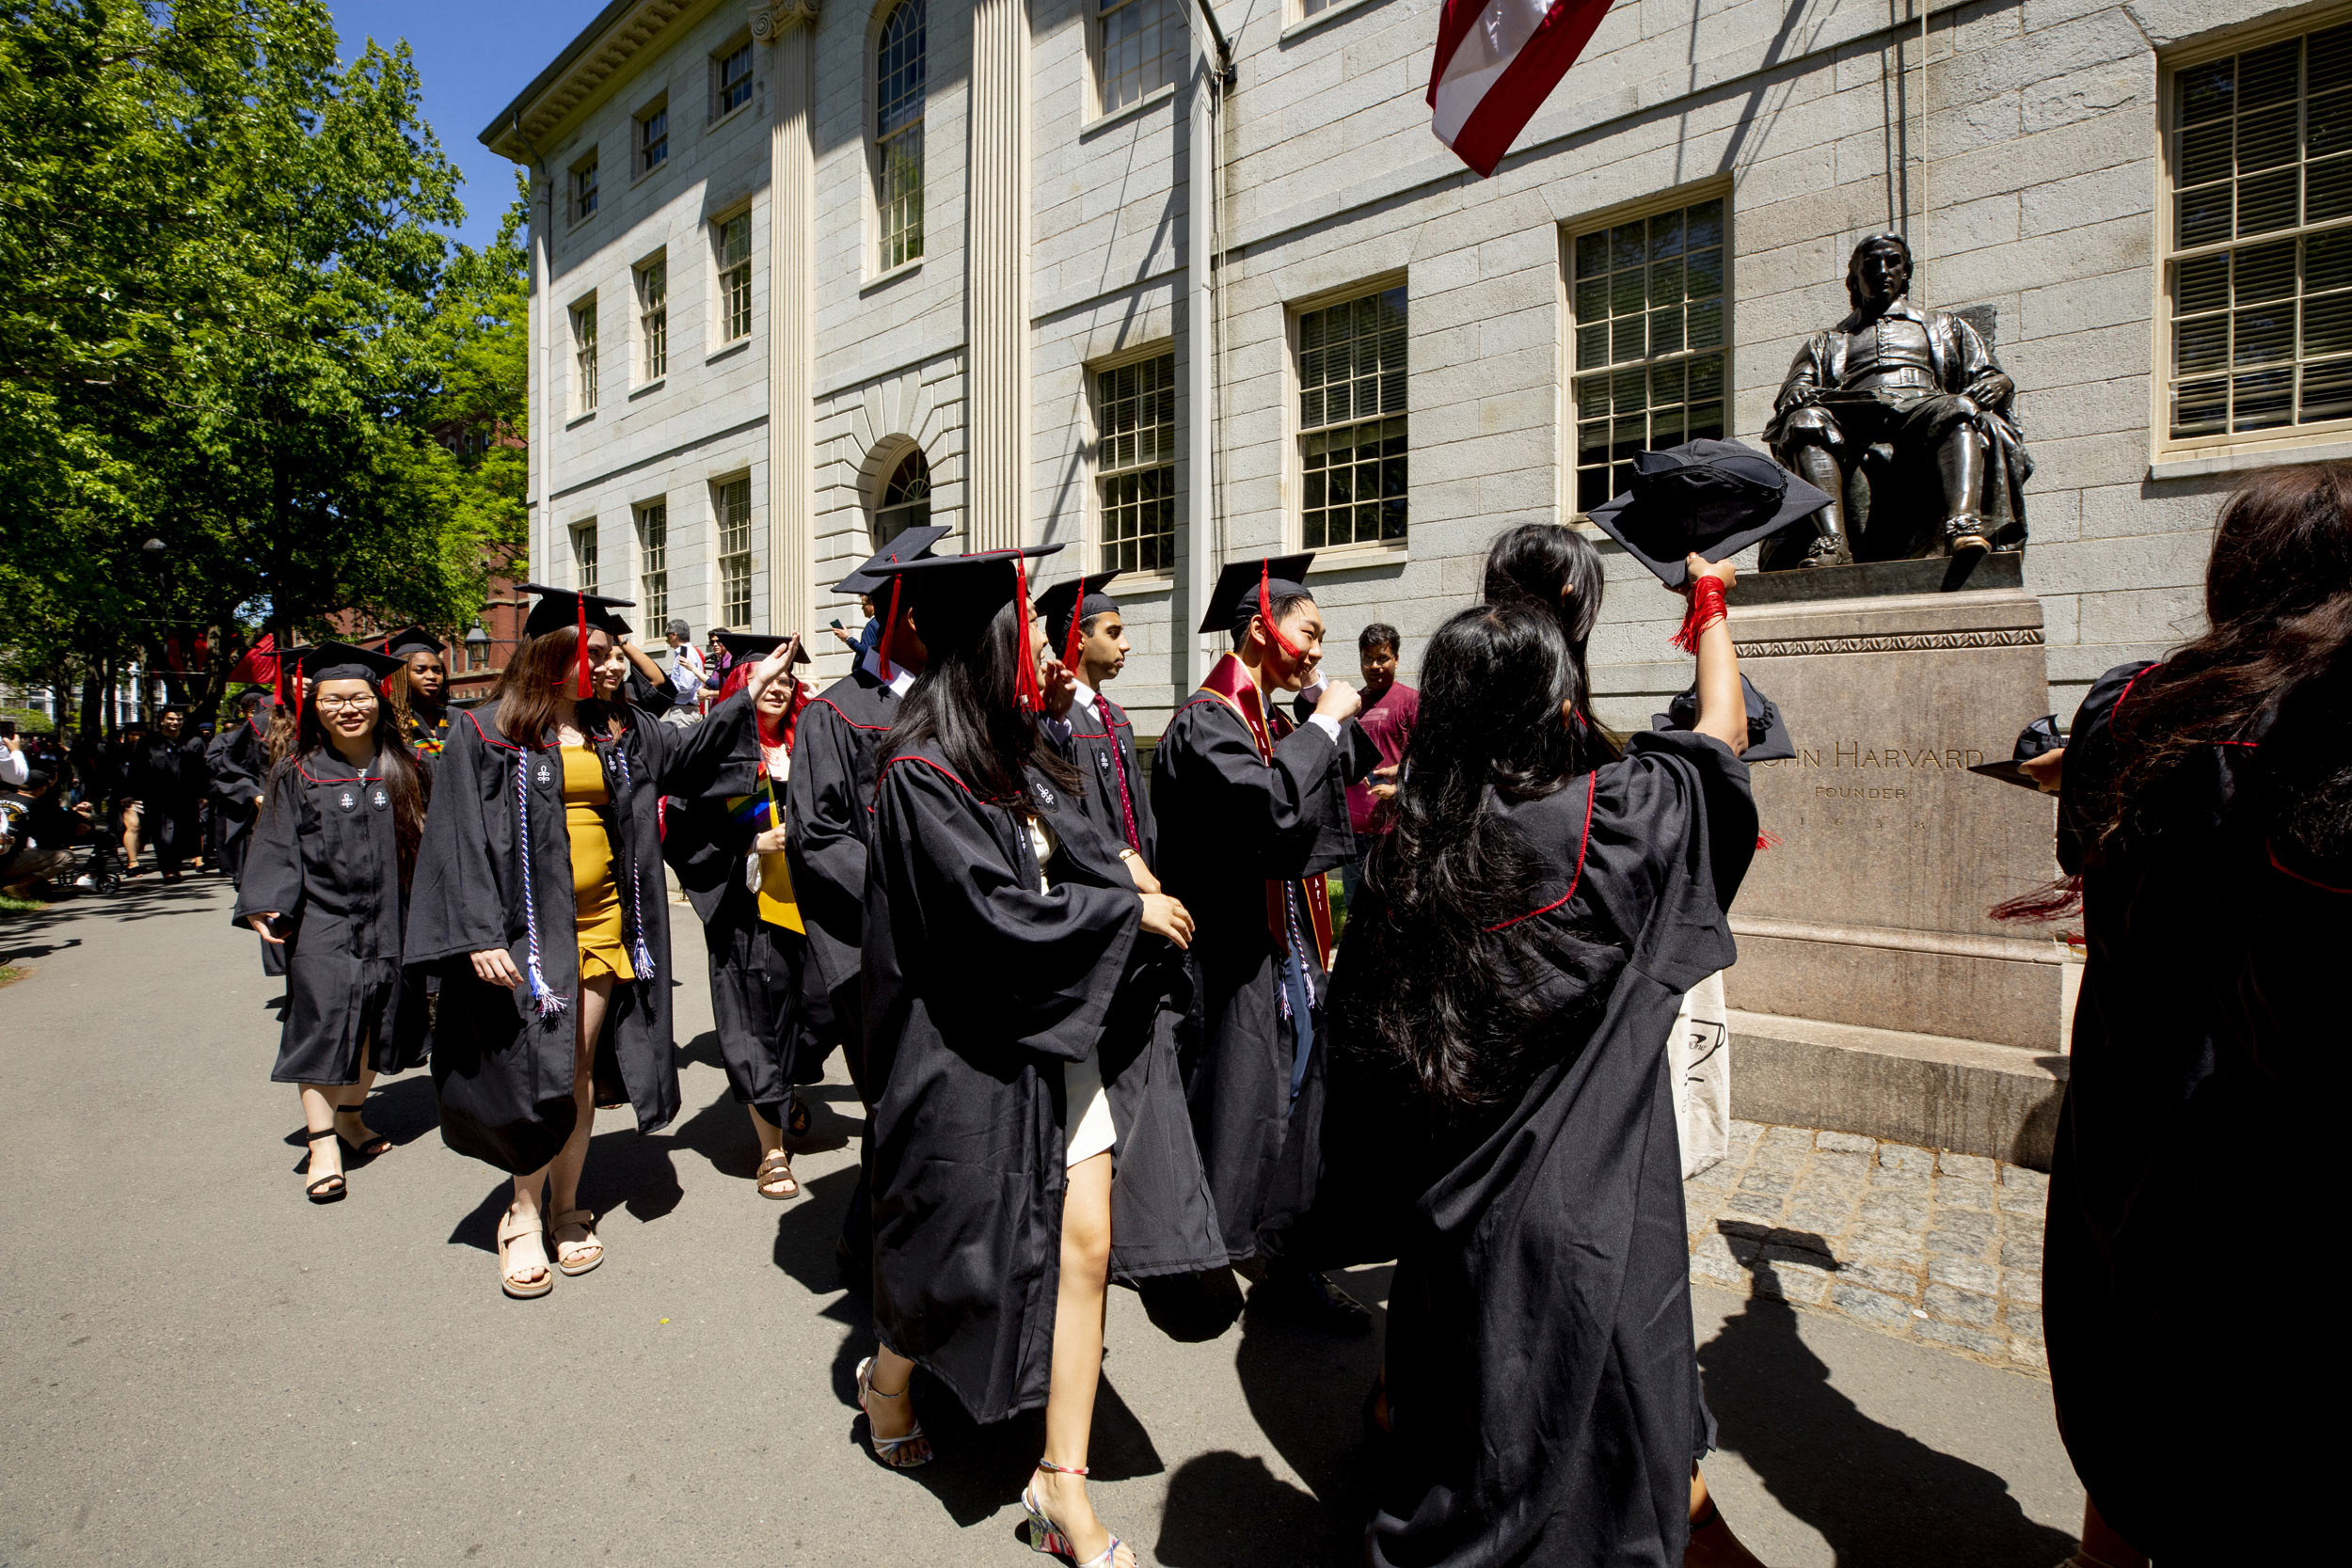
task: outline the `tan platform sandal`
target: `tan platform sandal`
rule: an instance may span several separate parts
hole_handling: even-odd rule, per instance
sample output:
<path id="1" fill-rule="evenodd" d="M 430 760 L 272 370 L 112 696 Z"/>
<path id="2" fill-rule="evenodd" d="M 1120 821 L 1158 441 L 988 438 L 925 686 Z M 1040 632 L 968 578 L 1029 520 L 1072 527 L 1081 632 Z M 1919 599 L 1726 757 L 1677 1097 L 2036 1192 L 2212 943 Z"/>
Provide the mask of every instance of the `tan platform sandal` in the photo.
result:
<path id="1" fill-rule="evenodd" d="M 533 1282 L 517 1278 L 509 1260 L 508 1248 L 511 1243 L 535 1233 L 536 1227 L 517 1215 L 510 1209 L 501 1220 L 497 1231 L 498 1254 L 502 1292 L 513 1299 L 535 1299 L 552 1291 L 554 1275 L 552 1269 L 542 1264 L 542 1277 Z"/>
<path id="2" fill-rule="evenodd" d="M 581 1275 L 599 1266 L 605 1256 L 603 1244 L 594 1232 L 595 1214 L 586 1208 L 560 1212 L 552 1215 L 548 1224 L 548 1236 L 555 1250 L 554 1266 L 568 1277 Z M 561 1229 L 579 1227 L 585 1233 L 582 1240 L 566 1243 L 557 1234 Z M 563 1249 L 567 1245 L 576 1248 L 594 1248 L 584 1260 L 576 1255 L 567 1258 Z"/>

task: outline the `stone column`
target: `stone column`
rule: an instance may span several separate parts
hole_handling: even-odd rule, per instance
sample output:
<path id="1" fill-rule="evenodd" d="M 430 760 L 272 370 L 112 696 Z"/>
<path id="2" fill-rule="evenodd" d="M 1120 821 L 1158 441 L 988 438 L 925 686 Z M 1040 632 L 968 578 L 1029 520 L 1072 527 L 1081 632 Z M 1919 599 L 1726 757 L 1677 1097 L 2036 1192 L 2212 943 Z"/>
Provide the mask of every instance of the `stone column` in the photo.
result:
<path id="1" fill-rule="evenodd" d="M 771 108 L 768 421 L 770 631 L 808 633 L 814 547 L 814 461 L 811 407 L 814 352 L 813 255 L 815 163 L 811 120 L 817 0 L 782 0 L 752 7 L 751 24 L 755 38 L 766 47 Z"/>
<path id="2" fill-rule="evenodd" d="M 1006 548 L 1023 543 L 1026 477 L 1029 338 L 1027 268 L 1030 191 L 1027 85 L 1029 42 L 1024 0 L 975 0 L 968 165 L 966 380 L 967 384 L 966 483 L 969 548 Z"/>

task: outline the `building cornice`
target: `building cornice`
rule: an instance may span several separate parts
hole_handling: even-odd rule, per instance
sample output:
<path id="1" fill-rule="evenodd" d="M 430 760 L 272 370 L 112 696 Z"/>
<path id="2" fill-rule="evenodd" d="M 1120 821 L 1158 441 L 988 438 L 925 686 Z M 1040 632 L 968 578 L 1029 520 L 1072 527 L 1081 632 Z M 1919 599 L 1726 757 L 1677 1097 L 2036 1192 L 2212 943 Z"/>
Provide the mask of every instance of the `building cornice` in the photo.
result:
<path id="1" fill-rule="evenodd" d="M 679 19 L 707 9 L 708 0 L 612 0 L 479 135 L 480 143 L 514 162 L 525 162 L 549 144 L 569 119 L 592 103 L 652 44 Z M 780 8 L 761 4 L 751 8 L 755 14 Z"/>

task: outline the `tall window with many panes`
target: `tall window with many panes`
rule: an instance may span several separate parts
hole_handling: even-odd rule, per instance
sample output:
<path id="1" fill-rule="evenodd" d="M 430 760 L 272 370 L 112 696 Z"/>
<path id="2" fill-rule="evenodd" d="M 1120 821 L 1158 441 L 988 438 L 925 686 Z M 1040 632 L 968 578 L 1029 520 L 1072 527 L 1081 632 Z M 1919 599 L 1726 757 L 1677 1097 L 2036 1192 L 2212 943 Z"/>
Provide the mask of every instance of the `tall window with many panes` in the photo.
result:
<path id="1" fill-rule="evenodd" d="M 574 526 L 571 538 L 576 591 L 593 594 L 599 592 L 598 542 L 596 524 L 593 520 Z"/>
<path id="2" fill-rule="evenodd" d="M 640 562 L 639 603 L 647 626 L 659 628 L 669 617 L 669 579 L 667 568 L 666 501 L 654 501 L 640 508 L 637 515 Z"/>
<path id="3" fill-rule="evenodd" d="M 753 44 L 744 40 L 711 57 L 712 100 L 711 119 L 723 118 L 748 103 L 753 92 Z"/>
<path id="4" fill-rule="evenodd" d="M 923 133 L 927 74 L 926 0 L 901 0 L 881 27 L 875 56 L 874 188 L 878 223 L 878 270 L 888 271 L 923 256 Z"/>
<path id="5" fill-rule="evenodd" d="M 1639 452 L 1725 434 L 1727 359 L 1725 198 L 1717 197 L 1578 233 L 1571 242 L 1572 390 L 1576 424 L 1574 509 L 1582 514 L 1630 486 L 1631 458 Z"/>
<path id="6" fill-rule="evenodd" d="M 667 296 L 666 256 L 656 256 L 642 265 L 637 272 L 641 354 L 641 384 L 648 384 L 662 379 L 667 373 Z"/>
<path id="7" fill-rule="evenodd" d="M 752 565 L 750 483 L 747 476 L 719 483 L 713 488 L 718 550 L 718 602 L 720 624 L 732 630 L 747 630 L 751 618 Z"/>
<path id="8" fill-rule="evenodd" d="M 593 295 L 573 308 L 572 316 L 574 341 L 574 414 L 585 414 L 595 411 L 598 404 L 597 319 L 596 301 Z"/>
<path id="9" fill-rule="evenodd" d="M 1184 20 L 1174 0 L 1097 0 L 1097 77 L 1100 112 L 1107 114 L 1136 103 L 1149 94 L 1180 79 L 1187 61 L 1188 40 Z"/>
<path id="10" fill-rule="evenodd" d="M 733 342 L 749 337 L 752 331 L 751 217 L 747 211 L 721 221 L 716 227 L 715 235 L 719 289 L 719 322 L 723 342 Z"/>
<path id="11" fill-rule="evenodd" d="M 2169 442 L 2212 445 L 2288 440 L 2352 420 L 2352 24 L 2256 47 L 2173 71 L 2167 98 L 2166 157 L 2169 206 L 2161 220 L 2169 337 L 2165 406 L 2159 421 Z"/>
<path id="12" fill-rule="evenodd" d="M 1169 353 L 1095 372 L 1096 409 L 1095 480 L 1098 498 L 1102 570 L 1135 574 L 1170 571 L 1174 566 L 1176 420 L 1175 357 Z"/>
<path id="13" fill-rule="evenodd" d="M 1361 544 L 1401 543 L 1406 538 L 1408 473 L 1406 341 L 1408 300 L 1401 285 L 1329 306 L 1301 312 L 1296 323 L 1303 547 L 1312 550 Z"/>

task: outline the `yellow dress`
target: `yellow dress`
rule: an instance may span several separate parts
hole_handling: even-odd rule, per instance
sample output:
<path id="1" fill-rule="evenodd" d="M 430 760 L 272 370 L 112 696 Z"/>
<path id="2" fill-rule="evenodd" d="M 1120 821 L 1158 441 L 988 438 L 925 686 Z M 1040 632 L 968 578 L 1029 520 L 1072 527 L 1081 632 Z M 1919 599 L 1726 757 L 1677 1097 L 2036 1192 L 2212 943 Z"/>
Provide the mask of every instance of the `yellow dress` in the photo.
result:
<path id="1" fill-rule="evenodd" d="M 622 904 L 612 871 L 612 848 L 600 810 L 610 802 L 610 793 L 599 757 L 593 747 L 565 745 L 560 748 L 566 822 L 573 875 L 580 975 L 583 982 L 605 974 L 623 981 L 635 978 L 626 946 Z"/>

